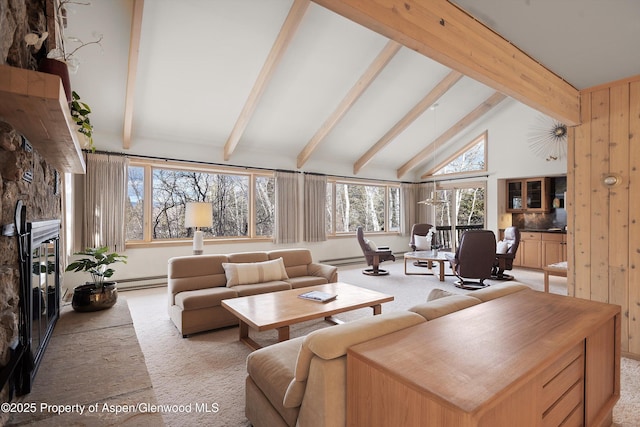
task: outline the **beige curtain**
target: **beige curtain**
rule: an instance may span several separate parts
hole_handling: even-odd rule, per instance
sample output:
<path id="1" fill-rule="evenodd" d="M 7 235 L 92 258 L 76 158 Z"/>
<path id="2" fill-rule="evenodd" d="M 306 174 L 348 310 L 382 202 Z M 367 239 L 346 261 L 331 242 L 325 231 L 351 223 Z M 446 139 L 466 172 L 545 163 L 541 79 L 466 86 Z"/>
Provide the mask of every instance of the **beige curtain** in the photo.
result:
<path id="1" fill-rule="evenodd" d="M 406 236 L 410 235 L 412 226 L 416 223 L 418 205 L 417 204 L 417 184 L 403 183 L 401 186 L 401 191 L 403 211 L 401 230 L 402 235 Z"/>
<path id="2" fill-rule="evenodd" d="M 278 171 L 275 175 L 275 188 L 276 210 L 275 217 L 276 221 L 275 228 L 275 243 L 296 243 L 299 241 L 298 232 L 298 173 L 284 172 Z"/>
<path id="3" fill-rule="evenodd" d="M 428 223 L 435 224 L 429 220 L 431 220 L 433 207 L 428 205 L 421 204 L 417 204 L 418 201 L 424 200 L 428 198 L 430 194 L 433 189 L 433 183 L 422 183 L 420 184 L 416 184 L 416 223 Z"/>
<path id="4" fill-rule="evenodd" d="M 84 247 L 95 247 L 108 246 L 111 251 L 121 252 L 125 250 L 125 202 L 127 194 L 127 175 L 128 159 L 120 155 L 114 155 L 87 153 L 87 172 L 85 176 L 84 195 L 85 199 L 84 208 L 83 243 Z"/>
<path id="5" fill-rule="evenodd" d="M 326 241 L 326 196 L 327 180 L 326 176 L 304 174 L 304 233 L 303 237 L 305 242 L 315 242 Z"/>

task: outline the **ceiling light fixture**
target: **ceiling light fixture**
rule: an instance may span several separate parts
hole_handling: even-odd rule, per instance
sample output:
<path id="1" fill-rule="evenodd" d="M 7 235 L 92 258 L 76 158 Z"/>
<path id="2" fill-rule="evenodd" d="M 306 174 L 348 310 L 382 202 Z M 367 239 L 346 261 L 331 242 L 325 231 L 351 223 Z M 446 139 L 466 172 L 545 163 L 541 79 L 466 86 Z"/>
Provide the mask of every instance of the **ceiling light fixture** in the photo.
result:
<path id="1" fill-rule="evenodd" d="M 448 204 L 448 201 L 445 199 L 441 199 L 438 195 L 439 192 L 436 188 L 436 182 L 434 177 L 437 159 L 437 155 L 438 145 L 435 145 L 433 151 L 433 162 L 432 175 L 432 190 L 429 195 L 429 197 L 424 200 L 418 202 L 418 204 L 423 204 L 431 206 L 439 206 Z M 437 123 L 436 110 L 439 104 L 435 103 L 429 108 L 434 112 L 434 129 L 437 136 Z"/>

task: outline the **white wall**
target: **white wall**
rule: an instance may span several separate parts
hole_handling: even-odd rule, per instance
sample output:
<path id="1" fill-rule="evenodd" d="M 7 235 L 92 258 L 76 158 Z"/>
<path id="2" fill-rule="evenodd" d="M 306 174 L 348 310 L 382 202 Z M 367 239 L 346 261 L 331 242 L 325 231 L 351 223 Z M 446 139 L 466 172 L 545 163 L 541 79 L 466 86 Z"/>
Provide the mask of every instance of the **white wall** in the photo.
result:
<path id="1" fill-rule="evenodd" d="M 487 227 L 497 232 L 498 228 L 503 226 L 507 215 L 500 215 L 499 204 L 504 208 L 503 186 L 499 185 L 501 179 L 508 178 L 561 175 L 566 173 L 566 159 L 550 162 L 535 156 L 528 146 L 527 136 L 539 113 L 513 100 L 507 100 L 497 107 L 493 113 L 484 120 L 460 134 L 450 149 L 440 155 L 447 156 L 488 129 L 489 147 L 488 159 L 489 175 L 487 182 Z M 303 246 L 311 249 L 315 260 L 326 260 L 363 256 L 359 246 L 354 236 L 336 238 L 320 243 L 305 243 L 282 245 L 262 242 L 250 243 L 210 243 L 205 245 L 205 253 L 227 253 Z M 130 249 L 124 253 L 129 257 L 126 265 L 117 265 L 114 280 L 166 275 L 168 259 L 175 256 L 191 255 L 190 241 L 182 246 Z M 180 155 L 169 149 L 176 144 L 149 144 L 147 154 L 152 156 L 187 159 L 189 155 L 200 160 L 214 162 L 218 160 L 213 154 L 193 153 L 188 149 L 188 144 L 180 144 Z M 407 250 L 408 240 L 401 236 L 377 235 L 368 235 L 376 244 L 390 246 L 394 252 L 403 252 Z M 87 278 L 74 274 L 66 274 L 64 281 L 65 287 L 72 287 L 81 283 Z M 263 158 L 260 162 L 262 166 L 276 168 L 281 164 L 289 164 L 289 160 Z M 326 173 L 350 175 L 352 171 L 347 171 L 345 167 L 334 164 Z M 377 178 L 388 179 L 396 171 L 388 171 Z M 139 147 L 135 154 L 144 154 Z M 251 165 L 256 167 L 255 156 Z M 417 181 L 421 172 L 413 178 Z M 265 161 L 274 161 L 270 165 Z"/>

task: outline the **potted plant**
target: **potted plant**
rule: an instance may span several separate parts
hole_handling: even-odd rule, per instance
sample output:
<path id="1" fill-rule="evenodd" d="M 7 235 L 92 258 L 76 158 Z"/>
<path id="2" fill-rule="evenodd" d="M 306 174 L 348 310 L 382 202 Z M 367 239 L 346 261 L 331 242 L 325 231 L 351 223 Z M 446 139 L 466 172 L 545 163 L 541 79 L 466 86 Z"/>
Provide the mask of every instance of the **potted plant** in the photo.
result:
<path id="1" fill-rule="evenodd" d="M 83 148 L 87 148 L 94 152 L 95 150 L 92 136 L 93 130 L 93 126 L 90 121 L 89 115 L 91 111 L 90 107 L 85 103 L 80 100 L 80 96 L 74 90 L 72 93 L 72 101 L 70 104 L 70 109 L 71 115 L 78 128 L 78 132 L 82 134 L 85 138 L 87 144 L 83 144 Z"/>
<path id="2" fill-rule="evenodd" d="M 109 265 L 118 262 L 126 263 L 127 256 L 118 254 L 114 252 L 108 253 L 108 246 L 96 248 L 89 248 L 73 254 L 86 256 L 71 263 L 66 267 L 65 271 L 84 272 L 90 273 L 92 281 L 76 287 L 73 294 L 72 303 L 74 310 L 83 312 L 103 310 L 111 307 L 117 302 L 117 283 L 112 281 L 104 281 L 113 275 L 115 271 L 113 268 L 108 268 Z"/>

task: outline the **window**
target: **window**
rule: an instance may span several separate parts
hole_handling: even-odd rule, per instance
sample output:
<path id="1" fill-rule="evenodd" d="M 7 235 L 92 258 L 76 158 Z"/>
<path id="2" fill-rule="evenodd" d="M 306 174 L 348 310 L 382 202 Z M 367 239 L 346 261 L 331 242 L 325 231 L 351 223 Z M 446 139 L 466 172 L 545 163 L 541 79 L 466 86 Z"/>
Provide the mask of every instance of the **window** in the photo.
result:
<path id="1" fill-rule="evenodd" d="M 487 131 L 482 134 L 446 160 L 443 164 L 432 174 L 435 175 L 455 174 L 459 173 L 483 171 L 487 171 L 486 156 Z"/>
<path id="2" fill-rule="evenodd" d="M 368 184 L 336 181 L 327 183 L 327 234 L 332 235 L 355 232 L 357 226 L 362 226 L 366 232 L 379 232 L 390 231 L 397 232 L 400 228 L 400 186 L 396 185 L 367 183 Z"/>
<path id="3" fill-rule="evenodd" d="M 481 182 L 470 182 L 465 184 L 459 183 L 456 185 L 448 185 L 444 184 L 439 188 L 443 198 L 450 203 L 435 206 L 436 220 L 436 226 L 441 230 L 448 232 L 449 236 L 448 240 L 454 249 L 457 244 L 463 232 L 470 229 L 482 229 L 485 225 L 485 183 Z"/>
<path id="4" fill-rule="evenodd" d="M 192 238 L 193 230 L 184 226 L 185 207 L 187 202 L 196 201 L 210 202 L 213 206 L 213 226 L 202 230 L 206 238 L 240 238 L 271 237 L 274 226 L 274 179 L 272 174 L 230 171 L 199 166 L 193 169 L 187 169 L 187 165 L 178 163 L 159 166 L 141 161 L 132 161 L 128 171 L 127 242 L 138 241 L 150 242 Z"/>

